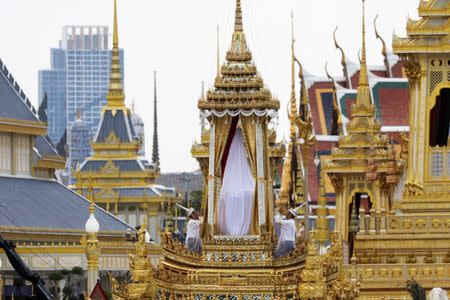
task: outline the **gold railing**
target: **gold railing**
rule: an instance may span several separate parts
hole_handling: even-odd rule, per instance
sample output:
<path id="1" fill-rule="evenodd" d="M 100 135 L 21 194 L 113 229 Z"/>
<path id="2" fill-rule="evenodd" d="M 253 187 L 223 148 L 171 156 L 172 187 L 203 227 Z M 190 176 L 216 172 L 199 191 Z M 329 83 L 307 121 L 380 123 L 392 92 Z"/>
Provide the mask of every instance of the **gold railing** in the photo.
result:
<path id="1" fill-rule="evenodd" d="M 448 179 L 450 176 L 450 148 L 445 146 L 443 147 L 436 146 L 429 149 L 429 173 L 431 178 L 436 179 Z"/>

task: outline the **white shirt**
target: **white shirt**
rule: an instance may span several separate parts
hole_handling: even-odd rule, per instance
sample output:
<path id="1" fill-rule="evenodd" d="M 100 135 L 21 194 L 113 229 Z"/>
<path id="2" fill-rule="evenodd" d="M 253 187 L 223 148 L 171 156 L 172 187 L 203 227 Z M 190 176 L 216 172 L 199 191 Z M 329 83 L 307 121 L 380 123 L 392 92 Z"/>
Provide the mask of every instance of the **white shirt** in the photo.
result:
<path id="1" fill-rule="evenodd" d="M 295 220 L 293 219 L 287 219 L 287 220 L 282 218 L 278 213 L 275 217 L 275 222 L 280 224 L 280 236 L 279 241 L 296 241 L 296 227 Z"/>
<path id="2" fill-rule="evenodd" d="M 191 239 L 189 238 L 195 239 L 199 239 L 200 235 L 200 228 L 202 221 L 200 220 L 190 219 L 187 225 L 187 230 L 186 239 Z"/>

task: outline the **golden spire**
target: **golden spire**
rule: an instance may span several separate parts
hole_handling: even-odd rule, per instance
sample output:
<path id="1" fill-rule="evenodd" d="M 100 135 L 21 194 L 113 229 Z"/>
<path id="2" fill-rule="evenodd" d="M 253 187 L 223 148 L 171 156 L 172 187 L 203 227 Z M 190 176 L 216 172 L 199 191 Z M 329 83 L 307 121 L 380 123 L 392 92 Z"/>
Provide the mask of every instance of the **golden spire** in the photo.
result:
<path id="1" fill-rule="evenodd" d="M 217 37 L 216 35 L 217 43 L 216 55 L 217 73 L 217 77 L 220 77 L 221 72 L 220 71 L 220 52 L 219 35 L 219 26 L 217 26 Z M 203 92 L 202 94 L 202 100 L 203 98 Z"/>
<path id="2" fill-rule="evenodd" d="M 247 48 L 245 35 L 243 29 L 242 11 L 241 6 L 241 0 L 236 0 L 235 19 L 234 33 L 233 33 L 231 50 L 234 54 L 239 56 L 244 55 L 243 57 L 233 57 L 234 59 L 243 60 L 247 60 L 249 50 Z M 229 56 L 227 55 L 228 60 L 231 60 Z M 249 60 L 251 60 L 251 56 L 250 58 Z"/>
<path id="3" fill-rule="evenodd" d="M 362 49 L 361 62 L 360 75 L 357 94 L 356 104 L 369 106 L 371 104 L 370 95 L 367 64 L 366 57 L 366 50 L 365 27 L 365 0 L 362 0 Z"/>
<path id="4" fill-rule="evenodd" d="M 237 32 L 243 32 L 243 28 L 242 13 L 241 4 L 241 0 L 236 0 L 235 18 L 235 22 L 234 31 Z"/>
<path id="5" fill-rule="evenodd" d="M 124 107 L 124 101 L 125 97 L 122 82 L 121 68 L 120 61 L 120 54 L 118 36 L 117 6 L 117 0 L 114 0 L 114 21 L 113 44 L 111 66 L 109 86 L 108 93 L 106 97 L 108 101 L 108 106 L 120 107 Z"/>
<path id="6" fill-rule="evenodd" d="M 297 112 L 295 86 L 295 49 L 294 26 L 294 18 L 293 11 L 291 11 L 291 67 L 291 91 L 290 108 L 288 118 L 289 116 L 290 124 L 290 136 L 291 140 L 295 138 L 296 128 L 295 123 L 295 119 L 297 116 Z"/>

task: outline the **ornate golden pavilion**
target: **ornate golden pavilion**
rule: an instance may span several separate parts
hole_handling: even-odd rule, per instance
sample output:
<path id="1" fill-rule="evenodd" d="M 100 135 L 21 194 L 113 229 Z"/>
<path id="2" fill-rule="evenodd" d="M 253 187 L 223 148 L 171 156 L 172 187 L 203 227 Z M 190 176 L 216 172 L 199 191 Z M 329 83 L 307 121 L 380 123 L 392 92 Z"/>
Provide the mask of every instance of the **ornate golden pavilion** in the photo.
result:
<path id="1" fill-rule="evenodd" d="M 281 258 L 274 258 L 273 253 L 276 243 L 273 218 L 275 201 L 272 190 L 273 170 L 285 153 L 285 145 L 276 142 L 274 130 L 270 126 L 270 120 L 275 117 L 280 104 L 265 87 L 252 60 L 252 55 L 247 46 L 242 21 L 241 1 L 237 0 L 234 30 L 231 46 L 215 80 L 215 87 L 199 100 L 198 107 L 210 126 L 203 128 L 201 142 L 194 145 L 191 153 L 198 159 L 207 183 L 204 200 L 204 215 L 202 232 L 203 250 L 200 254 L 190 252 L 168 232 L 162 233 L 163 258 L 156 270 L 148 264 L 148 255 L 144 246 L 144 232 L 141 232 L 136 254 L 132 256 L 130 266 L 132 280 L 129 284 L 112 281 L 114 299 L 302 299 L 324 297 L 329 293 L 349 295 L 346 299 L 352 299 L 351 293 L 358 294 L 357 281 L 342 265 L 339 235 L 332 234 L 330 251 L 324 256 L 319 253 L 320 236 L 328 238 L 328 232 L 321 234 L 311 231 L 308 247 L 299 241 L 294 251 Z M 223 174 L 223 158 L 230 134 L 238 127 L 243 133 L 245 147 L 247 151 L 251 172 L 256 179 L 255 212 L 251 217 L 252 226 L 250 235 L 236 236 L 220 235 L 217 214 L 219 195 Z M 310 122 L 310 118 L 302 118 L 296 110 L 294 59 L 292 54 L 293 91 L 290 115 L 292 123 L 290 151 L 299 146 L 296 142 Z M 287 198 L 296 197 L 300 186 L 295 180 L 283 180 Z M 334 290 L 329 288 L 331 282 L 339 283 Z M 320 211 L 325 215 L 324 197 L 321 198 L 323 206 Z M 299 179 L 302 171 L 294 173 L 293 178 Z M 323 230 L 327 231 L 325 219 L 324 226 Z"/>
<path id="2" fill-rule="evenodd" d="M 160 175 L 159 159 L 151 163 L 139 154 L 140 146 L 139 140 L 132 122 L 132 113 L 125 103 L 125 98 L 120 69 L 120 58 L 119 53 L 117 11 L 115 5 L 112 57 L 109 88 L 107 96 L 107 104 L 103 107 L 99 126 L 92 143 L 93 154 L 85 160 L 75 172 L 74 176 L 76 183 L 71 187 L 81 194 L 92 197 L 96 204 L 101 206 L 132 226 L 141 225 L 145 216 L 149 214 L 149 221 L 150 235 L 159 243 L 159 237 L 158 228 L 162 228 L 168 209 L 181 199 L 176 197 L 174 190 L 155 184 L 155 179 Z M 87 193 L 91 189 L 93 193 Z"/>
<path id="3" fill-rule="evenodd" d="M 361 69 L 356 101 L 351 108 L 352 116 L 346 127 L 348 134 L 340 136 L 338 146 L 333 150 L 330 158 L 322 162 L 317 228 L 310 232 L 306 246 L 300 242 L 289 256 L 276 259 L 271 256 L 276 240 L 273 221 L 274 205 L 297 204 L 306 194 L 303 189 L 305 146 L 314 141 L 303 79 L 300 112 L 296 107 L 294 74 L 289 112 L 290 134 L 287 158 L 284 162 L 283 180 L 279 199 L 275 202 L 271 192 L 272 169 L 284 151 L 283 145 L 276 143 L 268 123 L 280 106 L 265 88 L 248 51 L 243 30 L 240 0 L 236 0 L 235 31 L 226 62 L 219 70 L 213 88 L 197 104 L 210 125 L 203 127 L 201 142 L 194 145 L 191 153 L 198 159 L 208 184 L 204 194 L 203 250 L 201 254 L 191 253 L 168 233 L 162 235 L 163 258 L 156 270 L 149 265 L 141 231 L 137 254 L 131 257 L 132 283 L 122 285 L 115 281 L 113 292 L 115 299 L 398 299 L 410 296 L 406 287 L 407 280 L 414 278 L 428 291 L 436 286 L 450 290 L 450 163 L 449 138 L 450 95 L 449 0 L 420 1 L 419 12 L 421 20 L 407 22 L 408 38 L 394 37 L 394 51 L 404 60 L 405 72 L 410 82 L 410 134 L 405 139 L 409 144 L 408 161 L 400 157 L 390 139 L 381 133 L 369 87 L 365 43 L 365 20 L 363 12 Z M 256 205 L 252 234 L 238 237 L 219 235 L 216 211 L 222 176 L 222 156 L 227 143 L 229 133 L 233 126 L 239 126 L 243 132 L 253 174 L 257 180 Z M 336 232 L 329 233 L 326 218 L 325 176 L 329 177 L 336 191 Z M 292 53 L 292 75 L 296 58 Z"/>
<path id="4" fill-rule="evenodd" d="M 338 147 L 332 151 L 332 156 L 322 168 L 329 175 L 336 190 L 336 229 L 344 242 L 344 256 L 347 263 L 350 257 L 357 265 L 361 283 L 361 299 L 399 299 L 408 295 L 405 287 L 407 279 L 414 278 L 427 290 L 438 287 L 450 290 L 450 185 L 448 135 L 450 108 L 443 103 L 449 100 L 450 76 L 450 56 L 448 24 L 450 14 L 449 1 L 432 0 L 419 2 L 420 20 L 408 20 L 406 38 L 393 37 L 394 52 L 403 59 L 410 86 L 410 124 L 408 161 L 397 159 L 392 146 L 388 142 L 388 138 L 380 134 L 379 125 L 374 117 L 374 110 L 367 84 L 367 68 L 365 58 L 365 45 L 363 40 L 362 65 L 357 100 L 352 107 L 352 119 L 347 126 L 348 135 L 340 138 Z"/>

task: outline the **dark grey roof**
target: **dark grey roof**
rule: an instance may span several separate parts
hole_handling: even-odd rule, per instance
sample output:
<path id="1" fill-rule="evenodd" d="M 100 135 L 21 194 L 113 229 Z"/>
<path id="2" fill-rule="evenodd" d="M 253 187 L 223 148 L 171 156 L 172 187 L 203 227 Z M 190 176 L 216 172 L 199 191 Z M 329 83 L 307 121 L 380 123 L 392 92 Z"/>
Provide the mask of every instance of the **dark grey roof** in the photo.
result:
<path id="1" fill-rule="evenodd" d="M 0 176 L 0 226 L 25 227 L 84 230 L 85 223 L 89 216 L 89 203 L 88 201 L 66 187 L 53 180 L 4 176 Z M 100 225 L 100 231 L 124 231 L 130 228 L 127 224 L 116 218 L 112 215 L 97 207 L 95 211 L 95 215 Z"/>
<path id="2" fill-rule="evenodd" d="M 136 159 L 131 159 L 133 160 L 113 160 L 112 162 L 118 167 L 120 171 L 125 172 L 129 172 L 144 171 L 144 170 Z M 88 172 L 95 172 L 100 170 L 107 162 L 107 160 L 86 160 L 81 167 L 81 171 Z"/>
<path id="3" fill-rule="evenodd" d="M 0 118 L 7 118 L 19 120 L 32 121 L 39 121 L 39 118 L 37 117 L 35 108 L 31 104 L 30 100 L 26 96 L 25 94 L 6 67 L 0 58 Z"/>
<path id="4" fill-rule="evenodd" d="M 37 136 L 35 140 L 35 144 L 36 148 L 41 156 L 51 155 L 55 156 L 59 156 L 58 152 L 56 150 L 49 140 L 48 137 L 38 136 Z"/>
<path id="5" fill-rule="evenodd" d="M 113 131 L 118 138 L 122 143 L 128 143 L 132 141 L 137 138 L 135 132 L 129 113 L 125 116 L 124 111 L 118 110 L 114 115 L 110 110 L 106 110 L 103 115 L 100 122 L 99 129 L 95 138 L 96 143 L 103 143 L 108 138 L 112 131 Z"/>

